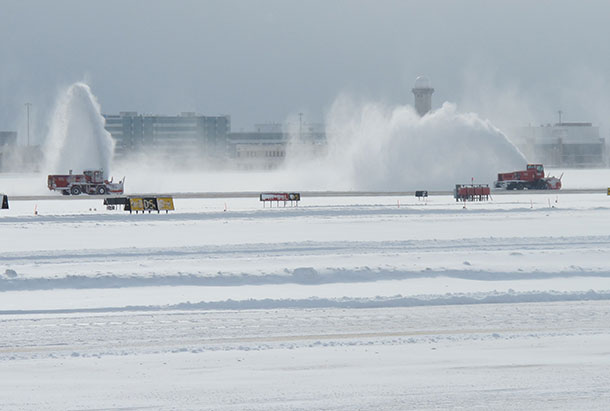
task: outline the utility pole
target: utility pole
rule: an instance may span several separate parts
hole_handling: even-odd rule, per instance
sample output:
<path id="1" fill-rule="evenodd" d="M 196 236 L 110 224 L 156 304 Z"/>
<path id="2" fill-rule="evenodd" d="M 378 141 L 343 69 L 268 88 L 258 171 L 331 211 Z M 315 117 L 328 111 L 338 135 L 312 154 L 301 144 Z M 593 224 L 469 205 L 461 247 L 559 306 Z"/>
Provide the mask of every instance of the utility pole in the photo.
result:
<path id="1" fill-rule="evenodd" d="M 27 145 L 29 148 L 30 142 L 30 108 L 32 104 L 28 102 L 25 104 L 27 112 Z"/>
<path id="2" fill-rule="evenodd" d="M 562 117 L 563 111 L 561 110 L 556 111 L 558 112 L 559 120 L 559 124 L 561 127 L 562 121 Z"/>

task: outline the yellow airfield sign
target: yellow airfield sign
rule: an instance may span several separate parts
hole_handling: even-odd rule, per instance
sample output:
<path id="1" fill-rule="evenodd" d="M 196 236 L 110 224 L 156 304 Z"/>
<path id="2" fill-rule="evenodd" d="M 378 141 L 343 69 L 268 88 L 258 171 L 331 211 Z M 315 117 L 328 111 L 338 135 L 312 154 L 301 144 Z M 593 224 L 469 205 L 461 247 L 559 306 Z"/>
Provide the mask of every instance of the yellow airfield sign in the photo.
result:
<path id="1" fill-rule="evenodd" d="M 157 200 L 157 209 L 160 210 L 173 211 L 174 209 L 173 198 L 171 197 L 159 197 L 155 200 Z"/>
<path id="2" fill-rule="evenodd" d="M 130 209 L 133 211 L 143 211 L 144 209 L 144 203 L 142 198 L 129 198 L 130 205 Z"/>

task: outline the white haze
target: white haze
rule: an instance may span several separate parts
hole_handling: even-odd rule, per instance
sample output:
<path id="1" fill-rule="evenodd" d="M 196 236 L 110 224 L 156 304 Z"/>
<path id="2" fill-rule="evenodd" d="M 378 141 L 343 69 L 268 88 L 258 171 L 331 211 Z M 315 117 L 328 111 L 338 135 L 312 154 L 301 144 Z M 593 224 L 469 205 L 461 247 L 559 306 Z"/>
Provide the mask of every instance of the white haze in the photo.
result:
<path id="1" fill-rule="evenodd" d="M 298 131 L 287 130 L 294 138 L 287 150 L 286 163 L 275 171 L 230 171 L 229 164 L 221 168 L 217 162 L 196 155 L 192 158 L 164 157 L 164 153 L 139 153 L 115 166 L 116 178 L 127 177 L 127 193 L 210 191 L 325 190 L 405 191 L 418 189 L 449 190 L 456 184 L 474 183 L 491 184 L 498 171 L 524 168 L 526 160 L 497 128 L 474 113 L 460 113 L 455 104 L 447 103 L 421 118 L 410 105 L 390 106 L 373 102 L 360 102 L 342 95 L 332 105 L 326 116 L 328 145 L 323 146 L 297 140 Z M 112 136 L 105 130 L 99 104 L 86 83 L 72 84 L 60 97 L 49 128 L 45 152 L 47 168 L 42 172 L 56 173 L 79 172 L 88 169 L 103 169 L 109 178 L 114 146 Z"/>
<path id="2" fill-rule="evenodd" d="M 61 93 L 52 117 L 45 146 L 46 172 L 65 174 L 72 170 L 76 173 L 91 169 L 103 169 L 106 176 L 109 176 L 114 147 L 114 142 L 110 134 L 104 128 L 105 121 L 101 114 L 100 106 L 88 85 L 81 82 L 77 82 Z"/>
<path id="3" fill-rule="evenodd" d="M 513 144 L 494 126 L 474 113 L 460 113 L 454 104 L 446 103 L 440 108 L 420 118 L 411 105 L 389 107 L 379 103 L 360 103 L 343 95 L 337 99 L 329 111 L 326 118 L 328 142 L 327 147 L 313 146 L 305 142 L 293 141 L 288 147 L 286 162 L 281 168 L 273 171 L 206 171 L 169 168 L 159 159 L 122 162 L 117 168 L 120 176 L 127 175 L 127 190 L 133 192 L 240 191 L 291 190 L 344 190 L 397 191 L 421 189 L 434 190 L 449 190 L 457 183 L 474 183 L 491 184 L 499 171 L 522 169 L 527 161 Z M 293 132 L 293 140 L 298 140 L 298 132 Z"/>
<path id="4" fill-rule="evenodd" d="M 473 179 L 478 183 L 491 183 L 499 170 L 522 169 L 527 161 L 514 145 L 494 126 L 474 113 L 459 113 L 455 104 L 446 103 L 440 108 L 420 118 L 412 106 L 387 107 L 378 103 L 358 103 L 348 97 L 339 97 L 333 105 L 327 118 L 328 149 L 326 155 L 318 160 L 304 160 L 300 152 L 289 152 L 287 169 L 295 171 L 310 184 L 323 188 L 386 191 L 412 190 L 416 189 L 445 190 L 458 183 L 470 183 Z"/>

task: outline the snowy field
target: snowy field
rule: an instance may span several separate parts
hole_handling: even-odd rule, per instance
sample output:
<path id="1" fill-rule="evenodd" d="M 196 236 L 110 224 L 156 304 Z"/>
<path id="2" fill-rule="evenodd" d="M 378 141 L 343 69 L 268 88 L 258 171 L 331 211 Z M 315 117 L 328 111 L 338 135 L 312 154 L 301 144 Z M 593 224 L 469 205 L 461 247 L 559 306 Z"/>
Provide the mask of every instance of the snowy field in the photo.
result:
<path id="1" fill-rule="evenodd" d="M 10 210 L 0 210 L 0 325 L 0 386 L 2 409 L 199 409 L 222 410 L 372 409 L 609 409 L 610 397 L 610 197 L 601 192 L 584 194 L 526 192 L 494 196 L 491 202 L 460 204 L 447 196 L 432 196 L 424 203 L 408 197 L 304 198 L 298 207 L 263 208 L 257 199 L 175 199 L 176 211 L 168 214 L 132 214 L 103 208 L 101 199 L 12 201 Z M 572 177 L 570 188 L 602 188 L 605 183 L 591 170 L 580 179 Z"/>

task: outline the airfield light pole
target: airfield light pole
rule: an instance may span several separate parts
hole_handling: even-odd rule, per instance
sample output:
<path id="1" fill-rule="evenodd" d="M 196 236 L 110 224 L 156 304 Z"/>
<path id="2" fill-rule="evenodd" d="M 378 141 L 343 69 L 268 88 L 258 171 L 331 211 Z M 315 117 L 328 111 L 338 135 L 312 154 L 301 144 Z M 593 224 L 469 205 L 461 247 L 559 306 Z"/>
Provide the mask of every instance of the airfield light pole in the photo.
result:
<path id="1" fill-rule="evenodd" d="M 25 103 L 27 114 L 27 145 L 29 148 L 30 142 L 30 108 L 32 104 L 28 102 L 26 103 Z"/>
<path id="2" fill-rule="evenodd" d="M 560 127 L 562 123 L 562 116 L 563 112 L 562 110 L 558 110 L 559 123 Z"/>

